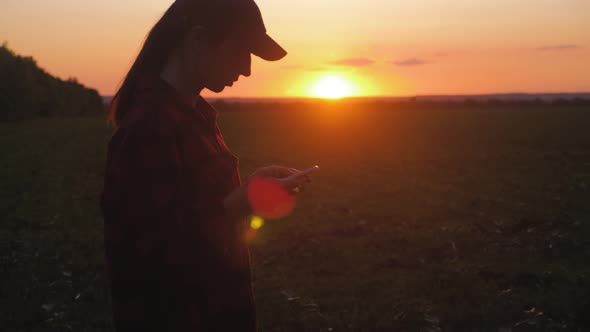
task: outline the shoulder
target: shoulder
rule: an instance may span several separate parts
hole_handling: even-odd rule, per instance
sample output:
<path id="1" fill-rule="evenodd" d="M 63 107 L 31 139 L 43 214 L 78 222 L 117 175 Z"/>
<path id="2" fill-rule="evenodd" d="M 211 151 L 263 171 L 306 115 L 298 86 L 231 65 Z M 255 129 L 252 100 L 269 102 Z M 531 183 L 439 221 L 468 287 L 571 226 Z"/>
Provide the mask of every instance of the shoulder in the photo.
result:
<path id="1" fill-rule="evenodd" d="M 178 130 L 166 106 L 155 93 L 153 94 L 145 90 L 142 94 L 138 94 L 129 107 L 119 126 L 112 137 L 109 143 L 109 149 L 115 158 L 127 160 L 133 160 L 138 158 L 152 164 L 158 159 L 151 158 L 157 155 L 172 154 L 177 149 L 178 135 Z M 150 158 L 143 158 L 145 156 Z"/>
<path id="2" fill-rule="evenodd" d="M 154 86 L 139 85 L 136 89 L 132 103 L 130 104 L 125 116 L 121 122 L 119 129 L 126 132 L 148 132 L 160 136 L 172 136 L 176 133 L 178 124 L 173 113 L 174 111 L 158 89 Z"/>

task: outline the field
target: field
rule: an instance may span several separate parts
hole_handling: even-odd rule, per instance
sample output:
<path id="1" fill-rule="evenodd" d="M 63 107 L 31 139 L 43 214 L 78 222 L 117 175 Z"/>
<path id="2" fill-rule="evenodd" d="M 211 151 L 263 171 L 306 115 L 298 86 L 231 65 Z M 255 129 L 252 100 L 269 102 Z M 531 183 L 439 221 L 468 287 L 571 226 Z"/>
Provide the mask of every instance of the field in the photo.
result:
<path id="1" fill-rule="evenodd" d="M 590 110 L 579 106 L 556 107 L 546 106 L 538 109 L 490 108 L 436 111 L 396 108 L 386 111 L 345 109 L 329 104 L 316 109 L 302 109 L 294 112 L 266 111 L 221 112 L 220 125 L 230 148 L 239 156 L 243 178 L 262 165 L 276 164 L 299 168 L 321 165 L 312 182 L 297 198 L 296 212 L 283 220 L 268 221 L 257 233 L 251 245 L 257 305 L 261 331 L 590 331 Z M 0 170 L 0 331 L 112 331 L 103 255 L 102 224 L 98 207 L 107 143 L 112 132 L 99 117 L 44 119 L 0 125 L 0 144 L 3 154 Z"/>

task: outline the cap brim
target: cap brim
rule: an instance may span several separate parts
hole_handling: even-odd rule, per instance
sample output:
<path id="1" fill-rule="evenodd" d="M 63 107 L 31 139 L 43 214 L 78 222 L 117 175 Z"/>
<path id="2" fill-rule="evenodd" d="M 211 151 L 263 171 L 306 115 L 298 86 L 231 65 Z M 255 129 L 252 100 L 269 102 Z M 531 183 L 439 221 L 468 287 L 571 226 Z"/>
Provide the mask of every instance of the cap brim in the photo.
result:
<path id="1" fill-rule="evenodd" d="M 271 38 L 268 34 L 264 33 L 260 37 L 256 38 L 253 44 L 251 53 L 267 61 L 276 61 L 281 59 L 287 55 L 287 53 L 276 41 Z"/>

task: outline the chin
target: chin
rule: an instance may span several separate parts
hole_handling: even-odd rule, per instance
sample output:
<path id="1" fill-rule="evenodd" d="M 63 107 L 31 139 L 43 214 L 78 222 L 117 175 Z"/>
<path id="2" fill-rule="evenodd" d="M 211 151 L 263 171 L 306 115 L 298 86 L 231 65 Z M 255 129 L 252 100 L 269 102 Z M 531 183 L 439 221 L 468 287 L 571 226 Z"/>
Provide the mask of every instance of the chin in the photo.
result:
<path id="1" fill-rule="evenodd" d="M 223 91 L 227 87 L 224 85 L 220 85 L 218 86 L 214 86 L 208 87 L 206 88 L 215 93 L 219 93 Z"/>

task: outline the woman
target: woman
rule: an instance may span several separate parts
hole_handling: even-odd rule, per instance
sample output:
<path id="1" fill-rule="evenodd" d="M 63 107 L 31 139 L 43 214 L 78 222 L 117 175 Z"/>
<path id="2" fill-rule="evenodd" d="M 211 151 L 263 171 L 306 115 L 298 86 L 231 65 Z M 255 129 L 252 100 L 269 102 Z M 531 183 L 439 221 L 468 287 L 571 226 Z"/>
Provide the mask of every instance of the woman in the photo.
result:
<path id="1" fill-rule="evenodd" d="M 112 103 L 109 118 L 117 128 L 109 143 L 104 186 L 100 201 L 105 225 L 105 249 L 116 331 L 256 331 L 257 327 L 251 281 L 249 253 L 245 237 L 247 215 L 252 213 L 247 195 L 250 177 L 268 179 L 292 195 L 310 179 L 295 169 L 277 166 L 264 167 L 255 172 L 242 184 L 238 170 L 238 159 L 226 146 L 217 124 L 217 112 L 199 95 L 203 87 L 218 93 L 242 76 L 248 77 L 250 73 L 251 53 L 270 61 L 280 60 L 286 53 L 266 32 L 258 6 L 250 0 L 175 1 L 152 29 Z"/>

